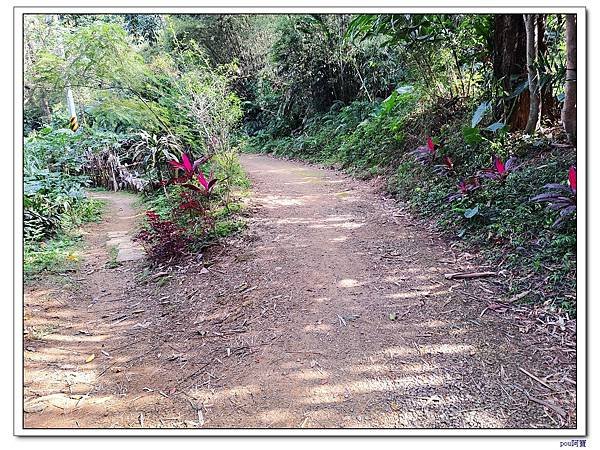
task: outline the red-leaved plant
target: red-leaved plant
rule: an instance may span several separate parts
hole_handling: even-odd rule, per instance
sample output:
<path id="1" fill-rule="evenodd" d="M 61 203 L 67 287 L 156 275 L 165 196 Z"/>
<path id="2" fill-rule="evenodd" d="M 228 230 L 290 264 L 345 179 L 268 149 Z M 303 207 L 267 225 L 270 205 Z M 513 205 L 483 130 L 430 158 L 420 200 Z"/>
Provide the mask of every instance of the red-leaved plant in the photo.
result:
<path id="1" fill-rule="evenodd" d="M 183 186 L 194 191 L 199 192 L 208 197 L 211 193 L 217 180 L 214 176 L 214 174 L 211 170 L 208 181 L 203 172 L 201 165 L 208 161 L 209 156 L 205 156 L 196 160 L 192 165 L 190 158 L 186 153 L 182 153 L 182 162 L 175 160 L 169 161 L 169 164 L 173 167 L 184 171 L 184 176 L 174 178 L 169 182 L 175 184 L 184 183 Z M 189 182 L 194 180 L 194 175 L 199 184 L 198 186 Z"/>
<path id="2" fill-rule="evenodd" d="M 515 171 L 518 167 L 516 163 L 517 163 L 517 159 L 514 157 L 510 157 L 505 163 L 498 157 L 495 154 L 493 157 L 493 165 L 491 168 L 485 169 L 480 172 L 480 175 L 484 177 L 499 181 L 503 181 L 507 178 L 510 173 Z"/>
<path id="3" fill-rule="evenodd" d="M 214 176 L 214 174 L 211 170 L 208 181 L 201 169 L 196 176 L 198 182 L 200 186 L 189 183 L 182 185 L 188 188 L 197 192 L 201 192 L 204 195 L 208 197 L 211 193 L 215 185 L 218 180 Z"/>
<path id="4" fill-rule="evenodd" d="M 463 198 L 468 196 L 481 187 L 480 179 L 476 177 L 471 177 L 466 180 L 460 180 L 457 185 L 459 192 L 451 195 L 448 197 L 448 201 L 452 201 Z"/>
<path id="5" fill-rule="evenodd" d="M 210 158 L 210 156 L 204 156 L 196 160 L 192 163 L 190 158 L 187 153 L 182 153 L 181 160 L 182 158 L 182 163 L 177 160 L 170 160 L 169 164 L 172 168 L 183 171 L 183 175 L 181 176 L 171 178 L 170 180 L 161 182 L 161 184 L 165 185 L 170 184 L 178 184 L 187 182 L 193 178 L 195 172 L 199 169 L 201 165 L 207 162 Z"/>
<path id="6" fill-rule="evenodd" d="M 548 203 L 549 208 L 559 212 L 559 216 L 552 226 L 556 227 L 560 227 L 570 218 L 575 214 L 577 198 L 576 197 L 576 167 L 571 166 L 568 173 L 568 185 L 557 183 L 546 184 L 544 187 L 546 191 L 531 198 L 530 201 L 535 202 L 543 202 Z"/>
<path id="7" fill-rule="evenodd" d="M 179 161 L 175 160 L 170 160 L 169 163 L 173 168 L 179 169 L 183 170 L 186 175 L 190 177 L 193 173 L 193 165 L 190 160 L 187 154 L 186 153 L 182 153 L 182 162 L 180 163 Z"/>
<path id="8" fill-rule="evenodd" d="M 420 146 L 411 152 L 410 153 L 414 155 L 416 160 L 424 165 L 432 164 L 435 159 L 436 155 L 436 146 L 433 141 L 431 137 L 428 137 L 426 146 Z"/>
<path id="9" fill-rule="evenodd" d="M 188 191 L 180 192 L 181 202 L 178 208 L 180 212 L 189 213 L 205 213 L 206 209 L 193 193 Z"/>
<path id="10" fill-rule="evenodd" d="M 192 162 L 188 154 L 182 152 L 181 161 L 175 160 L 169 161 L 169 165 L 176 170 L 175 176 L 168 180 L 161 181 L 161 185 L 179 184 L 188 190 L 180 192 L 180 200 L 178 205 L 173 205 L 172 216 L 177 223 L 170 220 L 163 220 L 153 211 L 146 211 L 148 228 L 140 232 L 137 237 L 143 244 L 150 259 L 156 262 L 168 263 L 180 258 L 187 253 L 187 249 L 193 241 L 191 236 L 204 236 L 214 225 L 214 219 L 210 213 L 210 201 L 209 197 L 217 181 L 212 171 L 207 181 L 201 167 L 210 157 L 205 156 Z M 183 171 L 182 176 L 177 176 L 179 171 Z"/>
<path id="11" fill-rule="evenodd" d="M 454 163 L 450 157 L 445 155 L 442 159 L 442 164 L 438 164 L 435 166 L 435 170 L 437 174 L 444 175 L 449 175 L 453 173 L 454 171 Z"/>
<path id="12" fill-rule="evenodd" d="M 162 220 L 156 212 L 152 211 L 146 211 L 148 223 L 148 228 L 139 232 L 137 238 L 142 244 L 148 256 L 152 261 L 166 263 L 175 261 L 185 255 L 187 248 L 191 242 L 183 229 L 170 220 Z"/>

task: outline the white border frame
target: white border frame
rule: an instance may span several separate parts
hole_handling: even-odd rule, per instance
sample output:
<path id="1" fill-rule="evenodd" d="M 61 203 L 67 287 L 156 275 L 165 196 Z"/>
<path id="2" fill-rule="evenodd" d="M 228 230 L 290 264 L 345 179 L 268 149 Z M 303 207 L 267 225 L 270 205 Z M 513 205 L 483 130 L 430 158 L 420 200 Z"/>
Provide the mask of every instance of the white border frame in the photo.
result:
<path id="1" fill-rule="evenodd" d="M 582 6 L 575 7 L 551 6 L 552 2 L 546 1 L 539 7 L 496 6 L 478 7 L 414 6 L 320 6 L 323 2 L 306 1 L 302 7 L 282 6 L 263 0 L 261 6 L 254 7 L 242 6 L 236 1 L 223 0 L 220 6 L 213 5 L 200 7 L 178 6 L 163 7 L 157 6 L 148 6 L 150 2 L 130 2 L 126 5 L 80 7 L 69 1 L 64 3 L 74 6 L 52 7 L 33 5 L 17 5 L 13 10 L 14 61 L 13 65 L 14 95 L 13 138 L 14 172 L 14 227 L 13 332 L 14 366 L 13 433 L 18 436 L 447 436 L 510 436 L 533 437 L 538 436 L 572 438 L 586 436 L 587 432 L 587 332 L 587 253 L 587 189 L 578 191 L 579 203 L 577 218 L 578 233 L 577 254 L 577 291 L 579 320 L 577 326 L 577 429 L 325 429 L 119 429 L 23 429 L 23 345 L 22 324 L 23 299 L 22 192 L 23 131 L 22 127 L 23 99 L 23 37 L 22 14 L 81 13 L 162 13 L 201 13 L 205 14 L 264 13 L 272 14 L 293 13 L 453 13 L 548 13 L 577 14 L 578 76 L 578 106 L 577 117 L 579 141 L 577 156 L 577 166 L 586 170 L 578 170 L 579 186 L 587 186 L 587 45 L 586 9 Z"/>

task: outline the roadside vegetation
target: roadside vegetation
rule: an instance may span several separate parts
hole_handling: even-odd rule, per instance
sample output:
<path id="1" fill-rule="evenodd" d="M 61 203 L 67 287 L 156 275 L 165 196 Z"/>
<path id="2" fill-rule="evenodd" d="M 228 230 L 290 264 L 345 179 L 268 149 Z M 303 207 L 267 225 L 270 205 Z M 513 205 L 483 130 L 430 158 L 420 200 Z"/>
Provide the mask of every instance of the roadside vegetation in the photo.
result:
<path id="1" fill-rule="evenodd" d="M 101 204 L 87 197 L 88 189 L 127 190 L 141 194 L 147 219 L 138 237 L 154 263 L 170 263 L 243 228 L 241 198 L 249 183 L 238 161 L 236 144 L 243 112 L 240 99 L 231 88 L 238 76 L 236 63 L 212 65 L 205 51 L 196 45 L 181 45 L 172 29 L 171 19 L 156 15 L 50 15 L 26 17 L 24 134 L 24 266 L 26 277 L 44 272 L 59 272 L 71 268 L 78 259 L 79 225 L 101 218 Z"/>
<path id="2" fill-rule="evenodd" d="M 576 234 L 576 175 L 575 70 L 574 17 L 562 15 L 237 15 L 125 15 L 28 16 L 25 26 L 29 39 L 25 51 L 25 219 L 26 259 L 64 239 L 65 231 L 88 219 L 95 207 L 84 197 L 87 186 L 138 191 L 147 210 L 145 225 L 139 236 L 153 262 L 171 262 L 243 228 L 241 197 L 249 184 L 236 156 L 240 150 L 305 160 L 346 170 L 361 180 L 381 176 L 388 191 L 414 213 L 433 223 L 457 245 L 481 256 L 502 275 L 508 295 L 575 314 Z M 68 92 L 72 92 L 79 129 L 69 130 Z"/>

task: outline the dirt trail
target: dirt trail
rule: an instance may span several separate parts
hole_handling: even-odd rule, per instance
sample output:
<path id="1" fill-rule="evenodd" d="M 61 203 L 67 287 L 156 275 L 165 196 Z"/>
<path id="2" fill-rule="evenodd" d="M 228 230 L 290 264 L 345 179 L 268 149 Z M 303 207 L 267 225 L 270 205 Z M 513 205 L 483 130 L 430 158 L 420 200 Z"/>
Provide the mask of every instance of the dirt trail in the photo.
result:
<path id="1" fill-rule="evenodd" d="M 444 241 L 397 209 L 394 203 L 381 197 L 373 186 L 330 171 L 262 156 L 241 157 L 253 183 L 248 231 L 176 267 L 148 273 L 142 259 L 107 269 L 106 234 L 118 227 L 132 231 L 132 211 L 117 212 L 117 195 L 110 194 L 113 206 L 106 222 L 89 229 L 88 258 L 67 289 L 29 287 L 25 300 L 30 323 L 57 325 L 51 333 L 35 341 L 25 340 L 36 351 L 26 351 L 26 427 L 276 427 L 525 428 L 575 427 L 573 349 L 538 328 L 526 308 L 510 308 L 498 303 L 496 279 L 455 281 L 445 279 L 445 273 L 476 269 L 472 255 L 454 253 Z M 94 361 L 84 363 L 90 354 L 96 354 Z"/>

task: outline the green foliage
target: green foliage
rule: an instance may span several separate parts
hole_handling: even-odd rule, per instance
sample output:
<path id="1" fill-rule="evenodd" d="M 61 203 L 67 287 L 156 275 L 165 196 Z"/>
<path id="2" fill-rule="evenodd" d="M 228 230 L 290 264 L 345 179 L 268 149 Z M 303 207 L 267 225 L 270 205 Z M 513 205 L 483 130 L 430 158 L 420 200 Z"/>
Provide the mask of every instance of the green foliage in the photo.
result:
<path id="1" fill-rule="evenodd" d="M 218 221 L 215 225 L 213 233 L 215 237 L 219 238 L 223 238 L 233 234 L 239 232 L 245 228 L 246 224 L 245 220 L 237 219 L 225 219 L 227 220 Z"/>
<path id="2" fill-rule="evenodd" d="M 269 53 L 270 61 L 258 75 L 254 88 L 253 121 L 245 125 L 251 133 L 261 128 L 276 136 L 283 136 L 306 126 L 308 120 L 315 115 L 325 114 L 336 103 L 348 104 L 357 99 L 373 99 L 388 96 L 403 74 L 403 64 L 394 50 L 379 46 L 377 42 L 367 42 L 360 44 L 353 44 L 344 37 L 350 20 L 349 15 L 312 15 L 282 16 L 277 22 L 277 36 Z"/>
<path id="3" fill-rule="evenodd" d="M 487 77 L 482 70 L 484 66 L 483 62 L 489 60 L 488 42 L 491 32 L 491 15 L 475 14 L 363 14 L 354 17 L 347 30 L 348 37 L 354 41 L 360 41 L 383 38 L 381 45 L 392 48 L 399 48 L 409 71 L 411 79 L 418 80 L 427 94 L 440 97 L 455 96 L 469 96 Z M 487 66 L 488 73 L 491 68 Z"/>
<path id="4" fill-rule="evenodd" d="M 156 133 L 161 131 L 161 122 L 157 119 L 156 114 L 163 118 L 163 122 L 167 122 L 166 117 L 168 113 L 165 108 L 155 104 L 152 105 L 152 111 L 148 108 L 147 104 L 136 98 L 127 98 L 111 95 L 99 95 L 97 100 L 84 111 L 87 116 L 88 122 L 96 129 L 104 131 L 111 131 L 117 133 L 123 133 L 134 132 L 142 129 L 149 132 Z"/>
<path id="5" fill-rule="evenodd" d="M 100 220 L 105 206 L 102 201 L 94 199 L 87 199 L 76 203 L 61 218 L 61 223 L 56 235 L 50 238 L 42 234 L 35 235 L 30 239 L 25 239 L 24 245 L 23 266 L 25 281 L 31 280 L 41 273 L 59 273 L 76 268 L 80 259 L 81 235 L 78 228 L 82 224 Z M 27 234 L 27 228 L 23 231 Z"/>
<path id="6" fill-rule="evenodd" d="M 179 101 L 179 106 L 188 113 L 189 117 L 196 125 L 202 138 L 203 147 L 208 154 L 230 151 L 232 135 L 237 127 L 242 116 L 240 100 L 229 88 L 236 69 L 233 64 L 215 69 L 205 66 L 201 66 L 194 68 L 189 68 L 182 74 L 179 82 L 181 93 Z"/>
<path id="7" fill-rule="evenodd" d="M 40 132 L 26 139 L 24 146 L 24 175 L 23 200 L 25 213 L 24 234 L 27 239 L 39 239 L 50 236 L 58 229 L 62 218 L 66 215 L 72 215 L 71 209 L 85 199 L 84 187 L 89 183 L 89 179 L 80 173 L 84 158 L 77 152 L 79 136 L 74 135 L 68 130 L 53 130 L 46 128 Z"/>
<path id="8" fill-rule="evenodd" d="M 118 247 L 112 245 L 109 249 L 109 258 L 105 265 L 107 268 L 112 269 L 117 267 L 121 264 L 117 261 L 118 253 Z"/>
<path id="9" fill-rule="evenodd" d="M 404 141 L 404 134 L 402 128 L 402 118 L 414 105 L 418 96 L 411 91 L 401 93 L 395 91 L 387 100 L 378 104 L 356 101 L 347 106 L 335 105 L 325 114 L 313 116 L 307 123 L 302 133 L 294 137 L 273 139 L 267 134 L 259 134 L 249 140 L 247 150 L 255 150 L 332 164 L 338 164 L 345 168 L 360 171 L 369 171 L 389 164 L 396 156 L 398 149 Z"/>
<path id="10" fill-rule="evenodd" d="M 81 240 L 79 236 L 74 236 L 64 234 L 43 244 L 31 243 L 25 243 L 23 267 L 25 280 L 30 280 L 34 278 L 42 272 L 51 273 L 57 273 L 76 268 L 80 257 L 78 250 L 79 246 Z"/>
<path id="11" fill-rule="evenodd" d="M 73 229 L 85 223 L 96 222 L 100 220 L 105 210 L 105 203 L 101 200 L 90 198 L 86 198 L 84 201 L 78 202 L 62 217 L 62 228 L 68 230 Z"/>
<path id="12" fill-rule="evenodd" d="M 539 204 L 529 202 L 545 184 L 564 182 L 573 158 L 572 153 L 549 148 L 548 142 L 537 141 L 535 146 L 525 138 L 505 137 L 483 141 L 475 148 L 460 142 L 460 121 L 446 125 L 444 137 L 446 144 L 441 150 L 455 161 L 456 177 L 442 177 L 408 157 L 403 157 L 389 188 L 414 211 L 424 217 L 435 218 L 442 229 L 468 247 L 477 249 L 494 264 L 518 273 L 510 288 L 516 293 L 531 289 L 530 299 L 552 300 L 556 304 L 571 304 L 575 283 L 574 273 L 576 248 L 576 229 L 573 220 L 564 228 L 558 230 L 552 227 L 556 215 Z M 482 188 L 463 198 L 452 202 L 448 201 L 448 196 L 457 191 L 456 182 L 472 175 L 482 168 L 490 166 L 491 154 L 501 153 L 503 159 L 510 154 L 517 155 L 522 165 L 508 176 L 504 182 L 484 180 Z M 532 287 L 527 281 L 530 274 L 540 277 L 547 273 L 546 280 Z"/>

